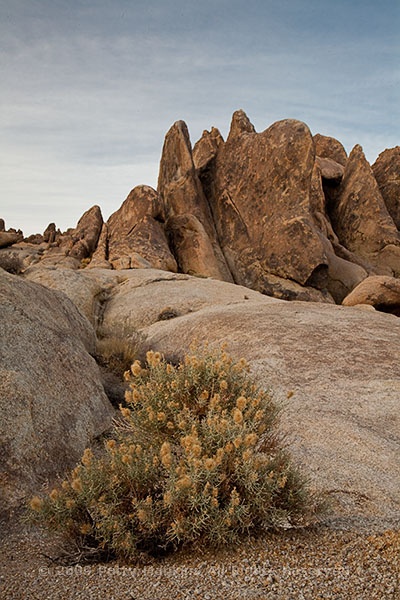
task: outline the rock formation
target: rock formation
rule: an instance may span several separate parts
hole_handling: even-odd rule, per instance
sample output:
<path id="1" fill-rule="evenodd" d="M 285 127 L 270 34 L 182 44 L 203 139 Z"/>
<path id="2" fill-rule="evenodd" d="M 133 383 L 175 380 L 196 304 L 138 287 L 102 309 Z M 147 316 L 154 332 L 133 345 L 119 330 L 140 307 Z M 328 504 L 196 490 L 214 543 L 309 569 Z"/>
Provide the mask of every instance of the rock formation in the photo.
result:
<path id="1" fill-rule="evenodd" d="M 228 137 L 225 142 L 218 129 L 205 130 L 192 149 L 188 129 L 184 121 L 177 121 L 166 134 L 161 158 L 157 191 L 145 184 L 135 187 L 120 208 L 104 224 L 99 207 L 95 206 L 83 215 L 75 228 L 61 233 L 52 222 L 43 234 L 24 241 L 0 229 L 0 253 L 20 253 L 25 268 L 39 261 L 43 265 L 75 269 L 85 266 L 115 270 L 153 268 L 233 282 L 281 299 L 339 303 L 368 276 L 400 277 L 400 146 L 384 151 L 371 168 L 360 146 L 356 146 L 348 157 L 342 144 L 334 138 L 319 134 L 312 136 L 306 124 L 293 120 L 282 120 L 258 134 L 244 111 L 234 112 Z M 3 236 L 9 247 L 1 249 Z"/>
<path id="2" fill-rule="evenodd" d="M 397 525 L 400 506 L 400 475 L 398 464 L 400 445 L 400 423 L 398 405 L 400 394 L 400 369 L 399 354 L 400 322 L 395 316 L 319 303 L 286 302 L 277 300 L 272 303 L 241 302 L 227 306 L 210 306 L 176 319 L 156 323 L 145 329 L 147 337 L 143 351 L 149 348 L 162 352 L 168 359 L 175 361 L 187 351 L 193 339 L 201 343 L 206 341 L 218 347 L 224 342 L 236 359 L 246 358 L 261 384 L 271 388 L 284 405 L 281 425 L 291 452 L 317 489 L 329 496 L 335 518 L 352 520 L 365 516 L 370 520 L 391 517 Z"/>
<path id="3" fill-rule="evenodd" d="M 353 290 L 342 302 L 343 306 L 369 305 L 381 311 L 391 313 L 400 316 L 400 279 L 384 276 L 370 276 L 365 279 L 357 286 Z"/>
<path id="4" fill-rule="evenodd" d="M 94 256 L 94 266 L 101 266 L 106 260 L 113 269 L 143 268 L 149 267 L 175 271 L 177 270 L 176 262 L 169 248 L 164 226 L 164 216 L 161 202 L 157 192 L 150 187 L 142 185 L 134 188 L 118 211 L 111 215 L 101 235 L 101 242 L 97 251 Z"/>
<path id="5" fill-rule="evenodd" d="M 196 219 L 191 218 L 192 225 L 197 222 L 195 228 L 202 233 L 196 237 L 196 241 L 198 250 L 196 258 L 187 252 L 187 243 L 182 244 L 180 239 L 174 240 L 174 234 L 177 230 L 177 221 L 173 220 L 174 224 L 171 229 L 171 234 L 176 251 L 178 263 L 188 266 L 190 271 L 200 268 L 199 275 L 216 277 L 223 280 L 232 281 L 231 275 L 218 242 L 212 215 L 194 164 L 189 134 L 186 124 L 181 120 L 174 124 L 166 135 L 160 165 L 158 184 L 158 190 L 162 200 L 165 214 L 167 219 L 185 215 Z M 209 264 L 198 261 L 199 255 L 208 255 Z M 182 237 L 182 232 L 177 236 Z"/>
<path id="6" fill-rule="evenodd" d="M 388 149 L 381 153 L 372 167 L 374 175 L 385 203 L 388 211 L 397 227 L 400 231 L 400 145 L 394 148 Z"/>
<path id="7" fill-rule="evenodd" d="M 101 385 L 98 367 L 90 354 L 94 351 L 95 341 L 94 331 L 88 322 L 65 295 L 7 273 L 0 268 L 0 319 L 1 325 L 0 366 L 0 465 L 1 511 L 20 502 L 26 495 L 39 488 L 48 478 L 53 478 L 76 464 L 85 448 L 93 438 L 109 427 L 113 412 Z"/>
<path id="8" fill-rule="evenodd" d="M 330 206 L 329 211 L 333 227 L 342 245 L 363 258 L 369 261 L 383 271 L 389 270 L 388 274 L 400 273 L 400 236 L 394 223 L 388 212 L 372 170 L 360 146 L 356 146 L 352 151 L 347 162 L 344 174 L 335 204 Z M 398 264 L 388 266 L 381 254 L 387 246 L 397 246 Z"/>

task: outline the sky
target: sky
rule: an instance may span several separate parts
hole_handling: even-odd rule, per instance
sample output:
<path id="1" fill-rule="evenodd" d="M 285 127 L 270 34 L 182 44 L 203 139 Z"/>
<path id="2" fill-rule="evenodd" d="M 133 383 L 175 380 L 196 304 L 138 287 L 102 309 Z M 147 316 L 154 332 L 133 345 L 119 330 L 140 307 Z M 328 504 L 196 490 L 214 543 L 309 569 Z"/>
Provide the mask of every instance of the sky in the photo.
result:
<path id="1" fill-rule="evenodd" d="M 98 203 L 105 219 L 118 209 L 132 188 L 142 183 L 156 187 L 164 135 L 176 120 L 187 122 L 193 146 L 204 130 L 216 126 L 226 139 L 233 111 L 243 109 L 259 132 L 276 121 L 288 118 L 303 120 L 313 132 L 338 138 L 349 153 L 355 144 L 361 144 L 369 161 L 373 163 L 381 151 L 400 144 L 400 0 L 206 0 L 0 0 L 0 217 L 6 220 L 6 228 L 21 228 L 26 235 L 43 231 L 53 221 L 62 231 L 75 226 L 83 212 Z"/>

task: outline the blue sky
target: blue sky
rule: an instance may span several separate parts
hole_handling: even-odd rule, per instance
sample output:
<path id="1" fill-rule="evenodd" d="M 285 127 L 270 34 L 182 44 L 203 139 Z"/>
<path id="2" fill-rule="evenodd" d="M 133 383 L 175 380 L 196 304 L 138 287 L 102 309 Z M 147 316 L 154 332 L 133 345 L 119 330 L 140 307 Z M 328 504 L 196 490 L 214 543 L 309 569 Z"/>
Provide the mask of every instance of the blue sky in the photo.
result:
<path id="1" fill-rule="evenodd" d="M 348 150 L 360 142 L 371 164 L 382 150 L 400 144 L 400 0 L 201 0 L 0 0 L 0 216 L 6 220 L 6 227 L 21 227 L 26 235 L 43 231 L 51 220 L 63 230 L 74 226 L 86 208 L 99 203 L 106 218 L 117 209 L 133 187 L 141 183 L 156 186 L 160 154 L 166 130 L 179 118 L 187 121 L 193 145 L 204 130 L 216 126 L 226 138 L 233 110 L 243 108 L 259 132 L 281 118 L 296 118 L 306 122 L 311 130 L 338 138 Z"/>

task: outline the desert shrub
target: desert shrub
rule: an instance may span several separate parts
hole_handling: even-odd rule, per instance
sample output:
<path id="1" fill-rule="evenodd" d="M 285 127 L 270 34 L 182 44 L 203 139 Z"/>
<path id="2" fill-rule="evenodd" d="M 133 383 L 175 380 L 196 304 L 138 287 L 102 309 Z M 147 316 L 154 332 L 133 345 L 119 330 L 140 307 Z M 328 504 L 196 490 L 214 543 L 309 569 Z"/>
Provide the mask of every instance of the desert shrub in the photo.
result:
<path id="1" fill-rule="evenodd" d="M 9 273 L 19 275 L 23 270 L 23 263 L 21 259 L 17 256 L 15 254 L 3 253 L 0 252 L 0 267 Z"/>
<path id="2" fill-rule="evenodd" d="M 243 534 L 256 533 L 271 527 L 302 523 L 309 509 L 309 498 L 305 481 L 292 465 L 286 450 L 282 448 L 276 426 L 279 410 L 270 393 L 259 388 L 250 375 L 246 361 L 234 362 L 224 350 L 214 354 L 205 350 L 187 355 L 180 365 L 172 365 L 163 360 L 159 353 L 148 352 L 146 367 L 135 361 L 125 376 L 130 385 L 126 397 L 127 407 L 120 406 L 121 418 L 116 423 L 114 434 L 105 444 L 105 455 L 97 457 L 87 448 L 81 462 L 67 479 L 44 498 L 33 497 L 30 504 L 34 519 L 48 526 L 65 532 L 83 546 L 107 550 L 119 557 L 133 559 L 142 551 L 153 553 L 163 549 L 177 549 L 181 544 L 198 541 L 215 546 L 239 541 Z"/>
<path id="3" fill-rule="evenodd" d="M 113 336 L 98 338 L 96 346 L 95 358 L 100 365 L 106 369 L 114 373 L 122 378 L 124 374 L 130 367 L 137 357 L 140 343 L 140 335 L 134 335 L 129 337 L 119 337 Z"/>

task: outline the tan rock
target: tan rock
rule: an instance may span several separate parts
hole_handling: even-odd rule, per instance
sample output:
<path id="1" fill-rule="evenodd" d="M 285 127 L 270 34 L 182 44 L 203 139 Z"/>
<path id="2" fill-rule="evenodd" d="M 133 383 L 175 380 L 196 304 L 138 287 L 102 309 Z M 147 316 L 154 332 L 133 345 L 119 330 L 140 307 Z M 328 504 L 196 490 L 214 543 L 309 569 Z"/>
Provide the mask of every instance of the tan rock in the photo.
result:
<path id="1" fill-rule="evenodd" d="M 158 190 L 163 201 L 166 215 L 169 218 L 182 215 L 193 215 L 200 222 L 209 238 L 213 249 L 214 259 L 208 268 L 214 273 L 219 273 L 218 279 L 232 281 L 231 275 L 219 245 L 215 228 L 209 206 L 204 194 L 193 160 L 191 144 L 188 130 L 186 124 L 182 121 L 178 121 L 170 129 L 165 138 L 160 165 L 158 184 Z M 191 260 L 190 256 L 187 260 Z"/>
<path id="2" fill-rule="evenodd" d="M 103 219 L 100 207 L 96 205 L 84 213 L 82 217 L 80 218 L 76 227 L 72 234 L 72 247 L 69 252 L 69 255 L 80 260 L 90 257 L 96 249 L 103 223 Z"/>
<path id="3" fill-rule="evenodd" d="M 245 304 L 249 302 L 255 302 L 259 304 L 279 302 L 278 300 L 240 286 L 217 280 L 195 277 L 180 273 L 176 274 L 150 269 L 137 269 L 128 271 L 118 271 L 120 278 L 102 308 L 101 335 L 106 336 L 129 337 L 132 333 L 141 330 L 151 324 L 168 318 L 177 317 L 198 311 L 205 307 L 217 305 Z M 91 277 L 97 277 L 98 271 L 94 269 L 89 272 Z M 109 272 L 110 276 L 115 273 Z"/>
<path id="4" fill-rule="evenodd" d="M 163 225 L 164 218 L 163 209 L 159 196 L 155 190 L 148 186 L 137 186 L 131 192 L 118 211 L 112 214 L 107 223 L 106 259 L 116 269 L 135 268 L 139 265 L 147 265 L 154 268 L 160 268 L 175 272 L 177 268 L 176 262 L 169 248 Z M 99 256 L 95 255 L 96 261 Z"/>
<path id="5" fill-rule="evenodd" d="M 214 127 L 212 127 L 211 131 L 204 130 L 201 138 L 197 141 L 193 148 L 193 162 L 195 167 L 198 172 L 204 171 L 208 166 L 210 162 L 215 157 L 220 146 L 223 145 L 224 141 L 218 129 Z"/>
<path id="6" fill-rule="evenodd" d="M 94 331 L 88 322 L 65 295 L 12 275 L 0 270 L 0 318 L 2 325 L 0 353 L 0 436 L 2 450 L 0 454 L 0 496 L 1 510 L 17 504 L 28 494 L 39 491 L 42 485 L 48 478 L 53 479 L 75 465 L 85 448 L 93 438 L 110 426 L 113 412 L 102 387 L 98 367 L 89 353 L 94 351 L 95 343 Z"/>
<path id="7" fill-rule="evenodd" d="M 219 150 L 216 158 L 213 188 L 213 197 L 209 198 L 221 245 L 235 281 L 243 285 L 259 280 L 263 272 L 294 281 L 306 286 L 315 272 L 327 271 L 328 260 L 313 217 L 313 208 L 310 187 L 315 158 L 313 141 L 309 130 L 305 124 L 292 120 L 276 123 L 262 133 L 255 133 L 254 128 L 241 110 L 232 117 L 232 126 L 227 141 Z"/>
<path id="8" fill-rule="evenodd" d="M 354 306 L 359 304 L 370 305 L 381 311 L 391 313 L 400 316 L 400 279 L 384 276 L 370 276 L 362 281 L 342 302 L 343 306 Z"/>
<path id="9" fill-rule="evenodd" d="M 388 211 L 397 227 L 400 231 L 400 146 L 396 146 L 381 153 L 372 168 L 381 193 Z"/>
<path id="10" fill-rule="evenodd" d="M 93 254 L 92 258 L 90 262 L 87 266 L 87 268 L 102 268 L 111 269 L 112 267 L 108 259 L 108 225 L 105 221 L 102 226 L 102 227 L 97 246 Z"/>
<path id="11" fill-rule="evenodd" d="M 319 134 L 313 136 L 315 147 L 316 156 L 317 155 L 322 158 L 326 158 L 331 159 L 343 166 L 345 166 L 347 161 L 347 154 L 342 144 L 335 138 Z"/>
<path id="12" fill-rule="evenodd" d="M 167 222 L 167 228 L 169 233 L 170 243 L 174 255 L 177 259 L 179 271 L 187 274 L 221 279 L 221 274 L 216 261 L 213 246 L 202 224 L 194 215 L 188 214 L 183 214 L 170 217 Z"/>
<path id="13" fill-rule="evenodd" d="M 323 158 L 316 155 L 316 163 L 320 170 L 322 177 L 327 180 L 330 181 L 340 182 L 343 176 L 344 172 L 344 167 L 340 164 L 332 159 L 328 158 Z"/>
<path id="14" fill-rule="evenodd" d="M 27 269 L 23 274 L 24 279 L 40 284 L 50 289 L 59 291 L 69 298 L 79 310 L 90 322 L 97 329 L 103 310 L 104 304 L 112 293 L 113 289 L 120 282 L 124 281 L 124 277 L 120 277 L 119 272 L 112 273 L 99 269 L 93 270 L 95 274 L 89 269 L 79 270 L 75 270 L 51 266 L 45 266 L 42 262 Z"/>
<path id="15" fill-rule="evenodd" d="M 400 475 L 398 458 L 400 450 L 400 366 L 399 355 L 400 321 L 392 315 L 318 303 L 282 302 L 260 304 L 253 303 L 211 307 L 173 320 L 155 323 L 147 329 L 148 337 L 143 351 L 149 348 L 160 351 L 169 359 L 181 357 L 195 338 L 200 343 L 207 341 L 216 346 L 226 342 L 228 351 L 238 358 L 245 357 L 262 386 L 272 388 L 275 396 L 283 402 L 281 427 L 292 455 L 308 476 L 315 487 L 333 501 L 333 519 L 338 518 L 342 524 L 347 517 L 349 522 L 362 516 L 376 519 L 397 518 L 400 510 Z"/>
<path id="16" fill-rule="evenodd" d="M 0 248 L 5 248 L 10 246 L 23 240 L 23 234 L 20 232 L 16 232 L 10 231 L 6 232 L 4 231 L 0 231 Z"/>
<path id="17" fill-rule="evenodd" d="M 332 224 L 341 244 L 353 252 L 379 266 L 385 266 L 379 258 L 379 252 L 387 245 L 400 245 L 400 237 L 392 219 L 388 213 L 371 168 L 365 157 L 361 147 L 357 145 L 351 153 L 346 166 L 336 205 L 332 206 L 330 212 Z"/>

